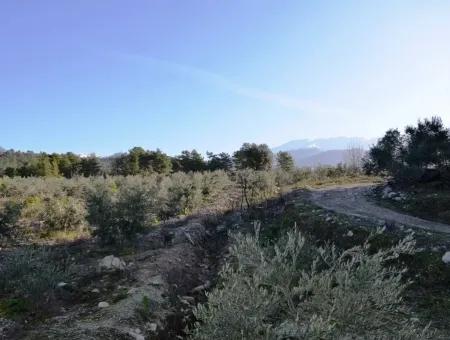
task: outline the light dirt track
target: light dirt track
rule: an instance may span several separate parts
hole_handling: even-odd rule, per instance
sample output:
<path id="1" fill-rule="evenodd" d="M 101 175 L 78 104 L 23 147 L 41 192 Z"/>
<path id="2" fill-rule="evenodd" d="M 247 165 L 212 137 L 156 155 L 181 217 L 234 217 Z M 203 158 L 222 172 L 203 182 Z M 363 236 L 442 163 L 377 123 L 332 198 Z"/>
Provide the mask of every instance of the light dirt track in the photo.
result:
<path id="1" fill-rule="evenodd" d="M 359 185 L 343 186 L 311 190 L 310 199 L 312 202 L 325 209 L 352 216 L 380 220 L 391 223 L 395 222 L 396 224 L 423 229 L 429 231 L 445 233 L 450 235 L 450 225 L 430 221 L 404 214 L 379 206 L 372 202 L 367 197 L 367 193 L 374 186 L 369 184 L 357 184 Z"/>

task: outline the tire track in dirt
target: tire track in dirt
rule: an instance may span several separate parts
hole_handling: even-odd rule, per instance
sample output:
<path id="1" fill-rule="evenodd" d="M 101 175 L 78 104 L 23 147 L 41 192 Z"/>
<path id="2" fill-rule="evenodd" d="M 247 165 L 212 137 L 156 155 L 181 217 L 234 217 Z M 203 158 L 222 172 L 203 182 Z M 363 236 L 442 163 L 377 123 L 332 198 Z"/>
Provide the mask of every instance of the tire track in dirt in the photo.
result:
<path id="1" fill-rule="evenodd" d="M 367 195 L 374 186 L 373 184 L 355 184 L 357 185 L 340 186 L 317 189 L 311 189 L 309 197 L 310 201 L 322 208 L 347 215 L 383 221 L 418 228 L 429 231 L 450 234 L 450 225 L 426 220 L 416 217 L 391 210 L 377 205 L 368 199 Z"/>

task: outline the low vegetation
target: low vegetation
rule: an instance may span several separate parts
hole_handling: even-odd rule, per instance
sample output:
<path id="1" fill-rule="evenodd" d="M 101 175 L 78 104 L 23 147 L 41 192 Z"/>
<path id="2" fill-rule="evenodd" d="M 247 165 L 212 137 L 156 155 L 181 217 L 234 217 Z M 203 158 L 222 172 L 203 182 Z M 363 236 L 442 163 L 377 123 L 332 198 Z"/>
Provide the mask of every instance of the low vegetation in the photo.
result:
<path id="1" fill-rule="evenodd" d="M 0 178 L 0 236 L 9 240 L 31 239 L 35 241 L 58 238 L 74 239 L 76 235 L 83 238 L 91 233 L 96 236 L 105 244 L 121 244 L 125 241 L 133 239 L 135 235 L 160 222 L 174 217 L 198 213 L 201 211 L 213 214 L 235 209 L 244 209 L 277 196 L 290 188 L 345 180 L 352 181 L 364 178 L 361 174 L 342 166 L 335 168 L 295 169 L 290 171 L 276 170 L 255 170 L 249 169 L 227 172 L 220 170 L 209 172 L 179 172 L 167 175 L 150 174 L 142 176 L 80 177 L 70 179 L 60 178 Z"/>
<path id="2" fill-rule="evenodd" d="M 406 285 L 401 279 L 405 269 L 388 264 L 403 254 L 413 254 L 414 245 L 410 237 L 389 248 L 371 254 L 370 238 L 360 245 L 342 251 L 330 244 L 319 248 L 294 228 L 272 246 L 263 246 L 257 227 L 255 235 L 236 235 L 230 251 L 233 260 L 221 271 L 221 285 L 208 295 L 208 303 L 197 307 L 194 313 L 198 321 L 193 332 L 194 339 L 282 339 L 344 339 L 348 338 L 407 339 L 432 339 L 432 334 L 426 328 L 420 329 L 407 317 L 408 311 L 401 298 Z"/>

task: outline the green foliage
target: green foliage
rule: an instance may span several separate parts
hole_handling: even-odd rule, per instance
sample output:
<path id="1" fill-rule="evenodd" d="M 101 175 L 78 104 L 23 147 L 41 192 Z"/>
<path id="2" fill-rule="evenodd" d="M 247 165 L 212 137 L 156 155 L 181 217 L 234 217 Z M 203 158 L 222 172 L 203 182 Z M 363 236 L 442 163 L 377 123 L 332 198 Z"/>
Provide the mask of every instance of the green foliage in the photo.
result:
<path id="1" fill-rule="evenodd" d="M 142 321 L 146 322 L 150 320 L 153 313 L 152 304 L 150 298 L 147 296 L 143 296 L 143 297 L 139 305 L 136 309 L 135 311 L 136 313 Z"/>
<path id="2" fill-rule="evenodd" d="M 9 318 L 13 318 L 26 314 L 30 309 L 30 305 L 28 300 L 21 298 L 10 298 L 8 299 L 0 300 L 0 317 Z"/>
<path id="3" fill-rule="evenodd" d="M 241 192 L 241 208 L 245 204 L 247 208 L 270 198 L 277 194 L 279 189 L 276 184 L 276 175 L 274 172 L 266 171 L 257 171 L 249 169 L 236 171 L 236 180 Z"/>
<path id="4" fill-rule="evenodd" d="M 126 175 L 149 174 L 153 173 L 164 174 L 169 174 L 172 169 L 172 162 L 169 156 L 158 149 L 155 151 L 147 151 L 140 147 L 134 147 L 126 154 L 124 154 L 114 159 L 113 166 L 113 174 L 128 176 Z"/>
<path id="5" fill-rule="evenodd" d="M 89 157 L 81 159 L 79 167 L 80 167 L 80 174 L 84 176 L 85 177 L 96 176 L 100 174 L 101 172 L 101 166 L 96 156 L 90 156 Z"/>
<path id="6" fill-rule="evenodd" d="M 173 159 L 173 167 L 175 171 L 191 172 L 205 171 L 207 168 L 206 163 L 202 155 L 195 150 L 189 151 L 185 150 L 178 156 Z"/>
<path id="7" fill-rule="evenodd" d="M 21 214 L 22 208 L 22 204 L 16 201 L 12 200 L 6 202 L 2 210 L 0 210 L 0 237 L 3 235 L 9 236 L 19 219 Z"/>
<path id="8" fill-rule="evenodd" d="M 237 169 L 244 169 L 249 168 L 255 170 L 268 170 L 272 168 L 272 152 L 266 144 L 256 144 L 244 143 L 240 149 L 241 150 L 236 151 L 233 156 L 235 164 Z"/>
<path id="9" fill-rule="evenodd" d="M 284 171 L 289 172 L 293 170 L 295 168 L 294 161 L 291 155 L 287 152 L 279 151 L 276 156 L 277 162 L 278 167 Z"/>
<path id="10" fill-rule="evenodd" d="M 41 219 L 44 223 L 45 227 L 44 232 L 65 231 L 81 229 L 84 225 L 86 210 L 83 201 L 69 196 L 51 198 L 46 200 L 42 210 L 40 211 Z"/>
<path id="11" fill-rule="evenodd" d="M 132 240 L 137 233 L 141 232 L 152 223 L 155 217 L 153 208 L 155 197 L 151 187 L 143 185 L 137 181 L 129 180 L 124 180 L 116 191 L 106 182 L 98 184 L 94 189 L 89 192 L 87 199 L 88 214 L 87 219 L 94 228 L 94 235 L 97 235 L 103 244 L 117 244 L 122 245 L 125 241 Z"/>
<path id="12" fill-rule="evenodd" d="M 221 170 L 227 171 L 231 171 L 233 167 L 233 161 L 232 157 L 228 154 L 226 153 L 214 154 L 211 152 L 207 152 L 208 162 L 207 161 L 207 166 L 208 170 L 212 171 Z"/>
<path id="13" fill-rule="evenodd" d="M 432 334 L 426 329 L 420 329 L 406 317 L 406 308 L 400 296 L 406 287 L 402 281 L 403 269 L 391 266 L 388 263 L 403 253 L 412 253 L 413 242 L 408 238 L 391 248 L 370 255 L 368 239 L 364 244 L 341 252 L 330 244 L 320 249 L 310 243 L 297 231 L 291 231 L 274 246 L 266 247 L 261 246 L 258 228 L 255 236 L 238 234 L 234 239 L 234 244 L 230 250 L 233 261 L 226 265 L 221 273 L 221 284 L 208 295 L 208 302 L 197 307 L 194 312 L 198 321 L 192 333 L 193 339 L 401 339 L 432 339 Z"/>
<path id="14" fill-rule="evenodd" d="M 416 126 L 409 126 L 405 129 L 405 133 L 401 134 L 398 130 L 388 130 L 383 138 L 380 139 L 377 144 L 370 149 L 369 154 L 364 163 L 364 168 L 367 173 L 386 174 L 393 176 L 396 181 L 409 183 L 416 182 L 422 179 L 427 170 L 433 169 L 441 179 L 445 181 L 450 168 L 450 134 L 448 129 L 444 127 L 442 121 L 438 116 L 418 122 Z"/>
<path id="15" fill-rule="evenodd" d="M 0 293 L 12 295 L 25 299 L 33 304 L 37 304 L 44 301 L 49 298 L 53 290 L 59 282 L 66 280 L 70 274 L 70 268 L 66 265 L 65 261 L 55 258 L 56 255 L 49 250 L 44 248 L 24 247 L 6 254 L 2 260 L 0 267 Z"/>
<path id="16" fill-rule="evenodd" d="M 101 167 L 98 158 L 93 155 L 86 158 L 82 158 L 74 153 L 58 154 L 54 153 L 52 154 L 42 153 L 36 154 L 31 152 L 23 153 L 18 151 L 10 150 L 0 155 L 0 175 L 4 175 L 10 177 L 20 176 L 21 177 L 56 177 L 63 176 L 67 178 L 71 178 L 78 175 L 81 175 L 86 177 L 98 175 L 101 171 Z"/>
<path id="17" fill-rule="evenodd" d="M 167 175 L 151 174 L 133 176 L 89 177 L 77 177 L 69 179 L 60 177 L 32 178 L 0 178 L 0 223 L 2 227 L 28 237 L 39 236 L 52 239 L 58 235 L 85 236 L 90 225 L 105 243 L 120 243 L 153 224 L 176 216 L 197 213 L 214 214 L 238 208 L 261 207 L 261 203 L 280 194 L 287 187 L 330 181 L 336 182 L 343 176 L 350 176 L 350 171 L 344 167 L 311 169 L 298 169 L 288 172 L 278 169 L 274 171 L 258 171 L 247 169 L 230 172 L 220 170 L 212 172 L 179 172 Z"/>

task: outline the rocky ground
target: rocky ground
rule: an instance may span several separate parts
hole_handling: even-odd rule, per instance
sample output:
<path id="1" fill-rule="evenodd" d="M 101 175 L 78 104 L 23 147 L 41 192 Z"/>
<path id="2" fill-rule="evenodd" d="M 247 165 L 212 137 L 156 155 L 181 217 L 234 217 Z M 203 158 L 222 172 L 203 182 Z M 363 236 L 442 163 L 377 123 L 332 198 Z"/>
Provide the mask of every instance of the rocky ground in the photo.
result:
<path id="1" fill-rule="evenodd" d="M 136 247 L 125 254 L 109 249 L 99 249 L 94 242 L 84 241 L 66 248 L 73 263 L 74 276 L 72 281 L 58 284 L 56 301 L 58 305 L 52 306 L 52 314 L 49 318 L 36 314 L 31 320 L 22 320 L 21 324 L 4 320 L 0 324 L 0 338 L 11 339 L 156 339 L 169 339 L 184 338 L 186 326 L 191 322 L 191 311 L 193 306 L 205 298 L 204 292 L 213 284 L 227 247 L 227 231 L 239 219 L 239 215 L 231 214 L 218 221 L 211 222 L 201 218 L 192 218 L 165 225 L 160 228 L 141 237 Z"/>

